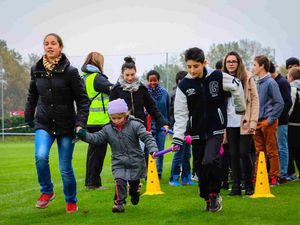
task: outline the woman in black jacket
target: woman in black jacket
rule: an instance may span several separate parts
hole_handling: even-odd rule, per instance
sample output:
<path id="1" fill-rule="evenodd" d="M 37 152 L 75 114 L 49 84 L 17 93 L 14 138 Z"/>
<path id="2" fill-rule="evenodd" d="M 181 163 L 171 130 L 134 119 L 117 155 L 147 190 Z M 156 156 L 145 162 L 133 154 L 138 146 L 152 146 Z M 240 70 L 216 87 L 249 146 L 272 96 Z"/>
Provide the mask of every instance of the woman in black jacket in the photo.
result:
<path id="1" fill-rule="evenodd" d="M 35 128 L 35 158 L 37 171 L 41 194 L 36 204 L 36 208 L 44 208 L 48 206 L 49 201 L 55 198 L 55 194 L 53 191 L 53 185 L 51 181 L 49 162 L 49 155 L 50 149 L 55 139 L 57 140 L 59 157 L 59 166 L 63 182 L 63 190 L 65 195 L 66 205 L 66 211 L 70 213 L 78 210 L 76 203 L 77 202 L 76 193 L 76 182 L 72 166 L 72 158 L 74 146 L 72 140 L 74 137 L 73 130 L 77 127 L 85 127 L 88 111 L 89 100 L 77 69 L 71 66 L 69 61 L 62 52 L 63 46 L 62 39 L 57 34 L 51 33 L 46 35 L 43 42 L 45 54 L 31 69 L 31 78 L 25 112 L 25 121 L 31 126 Z M 76 110 L 75 112 L 74 101 L 76 102 Z"/>
<path id="2" fill-rule="evenodd" d="M 129 57 L 124 58 L 125 63 L 122 66 L 121 71 L 122 73 L 118 80 L 117 84 L 113 88 L 110 94 L 110 101 L 114 100 L 118 98 L 124 99 L 128 106 L 131 115 L 142 120 L 145 126 L 147 125 L 146 118 L 146 111 L 156 123 L 158 127 L 164 127 L 167 133 L 169 124 L 164 118 L 158 109 L 146 86 L 143 85 L 139 80 L 136 75 L 136 67 L 133 58 Z M 161 177 L 161 174 L 158 175 Z M 147 153 L 146 158 L 147 160 Z"/>

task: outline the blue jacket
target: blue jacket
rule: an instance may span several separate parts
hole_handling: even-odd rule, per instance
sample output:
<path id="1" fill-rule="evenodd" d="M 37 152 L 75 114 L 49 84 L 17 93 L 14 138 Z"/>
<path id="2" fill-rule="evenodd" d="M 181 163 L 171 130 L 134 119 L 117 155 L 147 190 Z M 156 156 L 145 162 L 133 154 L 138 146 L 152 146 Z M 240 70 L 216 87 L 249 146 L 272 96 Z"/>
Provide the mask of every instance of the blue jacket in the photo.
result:
<path id="1" fill-rule="evenodd" d="M 274 79 L 272 78 L 270 74 L 267 74 L 266 76 L 262 78 L 257 80 L 257 89 L 259 97 L 259 116 L 258 120 L 267 119 L 271 125 L 275 120 L 279 118 L 281 114 L 284 107 L 284 103 L 278 85 Z"/>

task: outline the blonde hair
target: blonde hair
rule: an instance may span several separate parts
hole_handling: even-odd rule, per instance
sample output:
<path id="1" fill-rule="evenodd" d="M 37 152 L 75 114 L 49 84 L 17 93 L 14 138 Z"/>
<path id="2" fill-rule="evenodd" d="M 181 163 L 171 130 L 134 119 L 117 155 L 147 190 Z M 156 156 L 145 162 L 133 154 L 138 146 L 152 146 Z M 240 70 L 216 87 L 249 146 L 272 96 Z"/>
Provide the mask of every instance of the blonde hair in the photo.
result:
<path id="1" fill-rule="evenodd" d="M 293 67 L 289 70 L 288 75 L 290 77 L 294 80 L 296 80 L 300 79 L 300 68 L 299 66 L 297 67 Z"/>
<path id="2" fill-rule="evenodd" d="M 88 64 L 94 65 L 95 66 L 100 69 L 100 70 L 103 74 L 104 58 L 105 57 L 101 54 L 97 52 L 90 52 L 87 56 L 83 65 L 84 66 L 86 66 Z"/>

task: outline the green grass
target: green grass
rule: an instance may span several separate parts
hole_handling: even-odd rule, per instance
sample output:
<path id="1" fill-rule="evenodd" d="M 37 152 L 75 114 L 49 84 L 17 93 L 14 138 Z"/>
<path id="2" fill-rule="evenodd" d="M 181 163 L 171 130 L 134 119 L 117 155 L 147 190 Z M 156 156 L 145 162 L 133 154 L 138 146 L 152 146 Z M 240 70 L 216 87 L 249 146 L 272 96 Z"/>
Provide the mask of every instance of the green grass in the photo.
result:
<path id="1" fill-rule="evenodd" d="M 34 207 L 39 194 L 39 188 L 34 163 L 34 145 L 33 140 L 14 138 L 0 144 L 0 224 L 54 224 L 58 225 L 67 224 L 154 224 L 226 224 L 252 225 L 261 224 L 265 225 L 284 224 L 299 224 L 300 218 L 300 182 L 296 181 L 272 188 L 271 192 L 277 197 L 270 198 L 251 199 L 247 197 L 227 197 L 227 191 L 222 191 L 223 203 L 223 210 L 218 213 L 211 213 L 203 212 L 204 201 L 199 199 L 197 187 L 192 186 L 178 187 L 168 187 L 168 179 L 170 172 L 172 153 L 166 155 L 163 178 L 161 182 L 161 188 L 165 195 L 142 196 L 139 205 L 135 206 L 131 205 L 129 200 L 124 214 L 114 214 L 110 211 L 113 205 L 114 185 L 110 165 L 110 151 L 108 151 L 102 175 L 104 186 L 108 187 L 108 190 L 94 191 L 86 191 L 84 188 L 85 166 L 87 144 L 80 142 L 76 144 L 73 163 L 77 181 L 78 200 L 79 212 L 72 214 L 66 214 L 61 178 L 59 173 L 56 143 L 51 149 L 50 160 L 52 178 L 57 198 L 45 209 L 38 209 Z M 141 191 L 145 192 L 145 184 Z"/>

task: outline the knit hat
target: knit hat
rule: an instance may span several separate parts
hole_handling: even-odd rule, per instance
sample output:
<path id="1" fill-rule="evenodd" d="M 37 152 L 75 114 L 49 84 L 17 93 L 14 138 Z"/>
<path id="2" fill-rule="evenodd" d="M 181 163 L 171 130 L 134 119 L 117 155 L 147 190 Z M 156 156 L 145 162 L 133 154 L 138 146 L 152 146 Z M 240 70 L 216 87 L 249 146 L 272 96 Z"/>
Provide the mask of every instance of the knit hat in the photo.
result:
<path id="1" fill-rule="evenodd" d="M 109 101 L 108 108 L 108 112 L 110 115 L 113 114 L 117 114 L 124 113 L 128 112 L 128 107 L 124 99 L 117 98 L 119 99 L 114 100 L 110 102 Z"/>
<path id="2" fill-rule="evenodd" d="M 290 65 L 295 65 L 299 66 L 299 59 L 298 59 L 294 57 L 291 57 L 287 59 L 286 62 L 286 68 L 287 70 Z"/>

